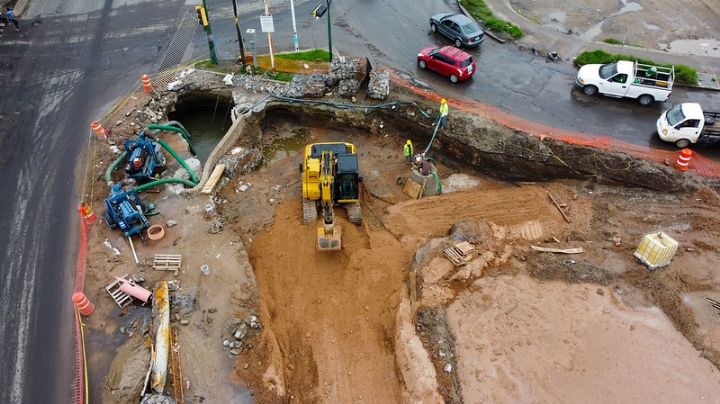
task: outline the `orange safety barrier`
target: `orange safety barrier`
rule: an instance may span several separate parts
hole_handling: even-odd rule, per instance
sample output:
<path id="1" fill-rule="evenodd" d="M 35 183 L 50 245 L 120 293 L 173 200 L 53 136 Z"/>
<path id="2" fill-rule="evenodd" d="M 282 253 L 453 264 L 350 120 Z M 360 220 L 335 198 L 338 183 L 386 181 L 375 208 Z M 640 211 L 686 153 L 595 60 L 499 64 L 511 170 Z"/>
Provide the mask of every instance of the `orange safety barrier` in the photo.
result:
<path id="1" fill-rule="evenodd" d="M 86 373 L 85 350 L 81 319 L 81 315 L 76 308 L 74 318 L 75 325 L 74 330 L 75 360 L 74 378 L 72 387 L 73 395 L 73 402 L 77 404 L 87 404 L 87 392 Z M 84 281 L 86 269 L 86 262 L 88 246 L 87 233 L 88 224 L 83 220 L 79 220 L 80 228 L 76 266 L 76 272 L 74 292 L 82 292 L 84 288 Z"/>
<path id="2" fill-rule="evenodd" d="M 141 78 L 142 83 L 143 87 L 143 91 L 146 93 L 153 93 L 153 86 L 150 78 L 147 74 L 143 74 Z"/>
<path id="3" fill-rule="evenodd" d="M 72 299 L 79 312 L 84 316 L 88 316 L 94 312 L 95 307 L 87 298 L 83 292 L 76 292 L 72 295 Z"/>
<path id="4" fill-rule="evenodd" d="M 97 222 L 97 217 L 92 208 L 88 205 L 84 203 L 81 203 L 78 208 L 78 210 L 85 223 L 88 225 L 92 225 Z"/>
<path id="5" fill-rule="evenodd" d="M 548 138 L 570 144 L 591 147 L 602 150 L 624 153 L 637 158 L 662 163 L 675 159 L 675 152 L 667 150 L 656 149 L 625 142 L 606 135 L 602 135 L 552 127 L 548 125 L 531 121 L 511 114 L 491 105 L 472 100 L 453 99 L 449 101 L 451 116 L 453 109 L 474 114 L 520 132 L 543 139 Z M 693 157 L 692 167 L 694 173 L 709 178 L 720 178 L 720 163 L 704 157 L 696 152 Z M 441 96 L 409 83 L 392 70 L 388 69 L 393 84 L 408 89 L 416 94 L 439 104 Z"/>
<path id="6" fill-rule="evenodd" d="M 107 133 L 100 122 L 98 121 L 93 121 L 90 126 L 94 131 L 96 135 L 96 136 L 99 140 L 103 140 L 107 139 Z"/>
<path id="7" fill-rule="evenodd" d="M 688 170 L 691 158 L 693 153 L 690 149 L 684 148 L 679 152 L 678 157 L 674 165 L 676 169 L 680 171 L 684 171 Z"/>

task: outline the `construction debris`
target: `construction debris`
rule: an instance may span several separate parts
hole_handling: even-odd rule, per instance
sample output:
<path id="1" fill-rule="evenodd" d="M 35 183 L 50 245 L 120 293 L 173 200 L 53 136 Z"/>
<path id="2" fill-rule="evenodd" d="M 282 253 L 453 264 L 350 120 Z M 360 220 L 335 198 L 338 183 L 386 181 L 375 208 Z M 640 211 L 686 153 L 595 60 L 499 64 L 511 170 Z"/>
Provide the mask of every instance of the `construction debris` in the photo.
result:
<path id="1" fill-rule="evenodd" d="M 558 203 L 552 194 L 548 191 L 546 191 L 549 197 L 554 205 L 561 214 L 564 219 L 567 223 L 571 223 L 570 219 L 568 217 L 562 208 Z"/>
<path id="2" fill-rule="evenodd" d="M 470 243 L 466 241 L 463 241 L 443 250 L 443 252 L 450 261 L 456 266 L 462 266 L 468 263 L 472 258 L 473 254 L 475 251 L 475 246 Z"/>
<path id="3" fill-rule="evenodd" d="M 542 252 L 558 253 L 567 254 L 579 254 L 584 252 L 583 248 L 580 247 L 576 248 L 551 248 L 531 245 L 531 249 L 535 251 Z"/>

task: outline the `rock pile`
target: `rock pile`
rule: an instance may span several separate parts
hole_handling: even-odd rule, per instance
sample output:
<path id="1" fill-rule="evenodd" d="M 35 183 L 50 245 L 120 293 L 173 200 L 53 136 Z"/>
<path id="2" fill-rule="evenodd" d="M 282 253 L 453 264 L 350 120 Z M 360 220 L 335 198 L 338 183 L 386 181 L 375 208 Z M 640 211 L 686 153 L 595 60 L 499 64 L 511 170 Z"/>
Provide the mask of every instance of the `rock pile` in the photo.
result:
<path id="1" fill-rule="evenodd" d="M 385 69 L 374 69 L 370 74 L 370 78 L 368 86 L 368 96 L 373 99 L 383 100 L 387 98 L 389 94 L 390 90 L 390 77 L 389 72 Z"/>
<path id="2" fill-rule="evenodd" d="M 233 355 L 239 355 L 242 351 L 243 348 L 252 350 L 253 346 L 249 339 L 253 332 L 257 332 L 263 327 L 259 319 L 256 315 L 252 315 L 231 327 L 229 332 L 233 334 L 231 337 L 223 341 L 223 346 L 229 349 L 229 353 Z"/>
<path id="3" fill-rule="evenodd" d="M 329 72 L 329 78 L 333 81 L 337 81 L 338 87 L 338 94 L 346 97 L 350 97 L 356 94 L 361 84 L 366 80 L 370 67 L 369 60 L 365 57 L 347 57 L 341 56 L 336 58 L 330 63 Z"/>

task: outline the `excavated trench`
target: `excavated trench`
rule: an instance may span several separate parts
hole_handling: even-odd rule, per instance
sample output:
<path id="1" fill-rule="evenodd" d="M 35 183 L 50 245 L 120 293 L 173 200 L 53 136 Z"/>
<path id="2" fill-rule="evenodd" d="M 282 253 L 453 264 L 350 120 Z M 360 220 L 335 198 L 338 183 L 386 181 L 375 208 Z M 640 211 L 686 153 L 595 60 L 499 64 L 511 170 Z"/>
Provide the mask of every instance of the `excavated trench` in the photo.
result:
<path id="1" fill-rule="evenodd" d="M 262 385 L 282 396 L 298 402 L 349 402 L 354 401 L 397 402 L 407 398 L 409 386 L 407 363 L 418 355 L 417 349 L 404 346 L 398 351 L 398 341 L 413 332 L 403 305 L 408 293 L 406 284 L 417 241 L 408 243 L 401 233 L 388 230 L 381 216 L 397 197 L 378 189 L 370 189 L 363 197 L 364 223 L 360 227 L 351 225 L 340 212 L 338 220 L 343 229 L 343 251 L 323 254 L 314 250 L 315 228 L 302 224 L 297 168 L 299 149 L 306 143 L 329 141 L 351 141 L 359 145 L 362 175 L 378 182 L 392 183 L 408 170 L 400 155 L 401 139 L 411 138 L 419 151 L 431 139 L 433 120 L 422 117 L 417 105 L 404 104 L 390 109 L 344 108 L 271 100 L 263 109 L 246 118 L 237 144 L 263 151 L 265 162 L 254 174 L 271 176 L 269 183 L 288 181 L 288 195 L 277 200 L 269 214 L 266 208 L 249 210 L 259 217 L 267 213 L 273 217 L 260 230 L 255 229 L 248 253 L 260 288 L 260 311 L 266 326 L 258 357 L 271 365 L 262 377 Z M 584 179 L 663 191 L 679 191 L 697 188 L 697 183 L 660 164 L 637 160 L 627 155 L 530 136 L 459 113 L 436 139 L 430 152 L 449 171 L 471 171 L 505 181 L 548 181 L 558 179 Z M 451 387 L 443 392 L 444 399 L 459 400 L 459 383 L 456 373 L 444 374 L 441 367 L 435 370 L 441 383 Z M 421 392 L 411 397 L 438 398 Z"/>
<path id="2" fill-rule="evenodd" d="M 230 115 L 234 104 L 231 97 L 221 94 L 217 94 L 197 92 L 187 92 L 180 95 L 174 105 L 174 110 L 168 113 L 168 118 L 182 123 L 192 136 L 192 142 L 197 154 L 198 159 L 204 164 L 213 150 L 226 133 L 232 124 Z"/>

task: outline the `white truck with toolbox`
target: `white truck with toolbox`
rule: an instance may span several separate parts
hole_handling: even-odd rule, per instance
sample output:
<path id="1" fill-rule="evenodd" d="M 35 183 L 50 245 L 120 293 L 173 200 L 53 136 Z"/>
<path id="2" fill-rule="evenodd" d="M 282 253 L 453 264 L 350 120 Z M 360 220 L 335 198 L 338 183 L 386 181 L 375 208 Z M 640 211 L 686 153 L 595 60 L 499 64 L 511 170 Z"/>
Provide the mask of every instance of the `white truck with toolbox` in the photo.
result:
<path id="1" fill-rule="evenodd" d="M 673 143 L 680 148 L 684 148 L 691 144 L 720 142 L 720 112 L 713 112 L 703 111 L 700 105 L 696 103 L 682 103 L 664 112 L 657 121 L 657 131 L 660 138 L 664 141 Z"/>
<path id="2" fill-rule="evenodd" d="M 637 99 L 641 105 L 648 106 L 657 101 L 664 101 L 669 98 L 674 80 L 674 68 L 646 65 L 629 61 L 619 61 L 608 64 L 589 64 L 581 67 L 576 77 L 575 86 L 580 89 L 586 94 L 591 96 L 599 93 L 612 97 L 620 98 L 625 97 Z"/>

